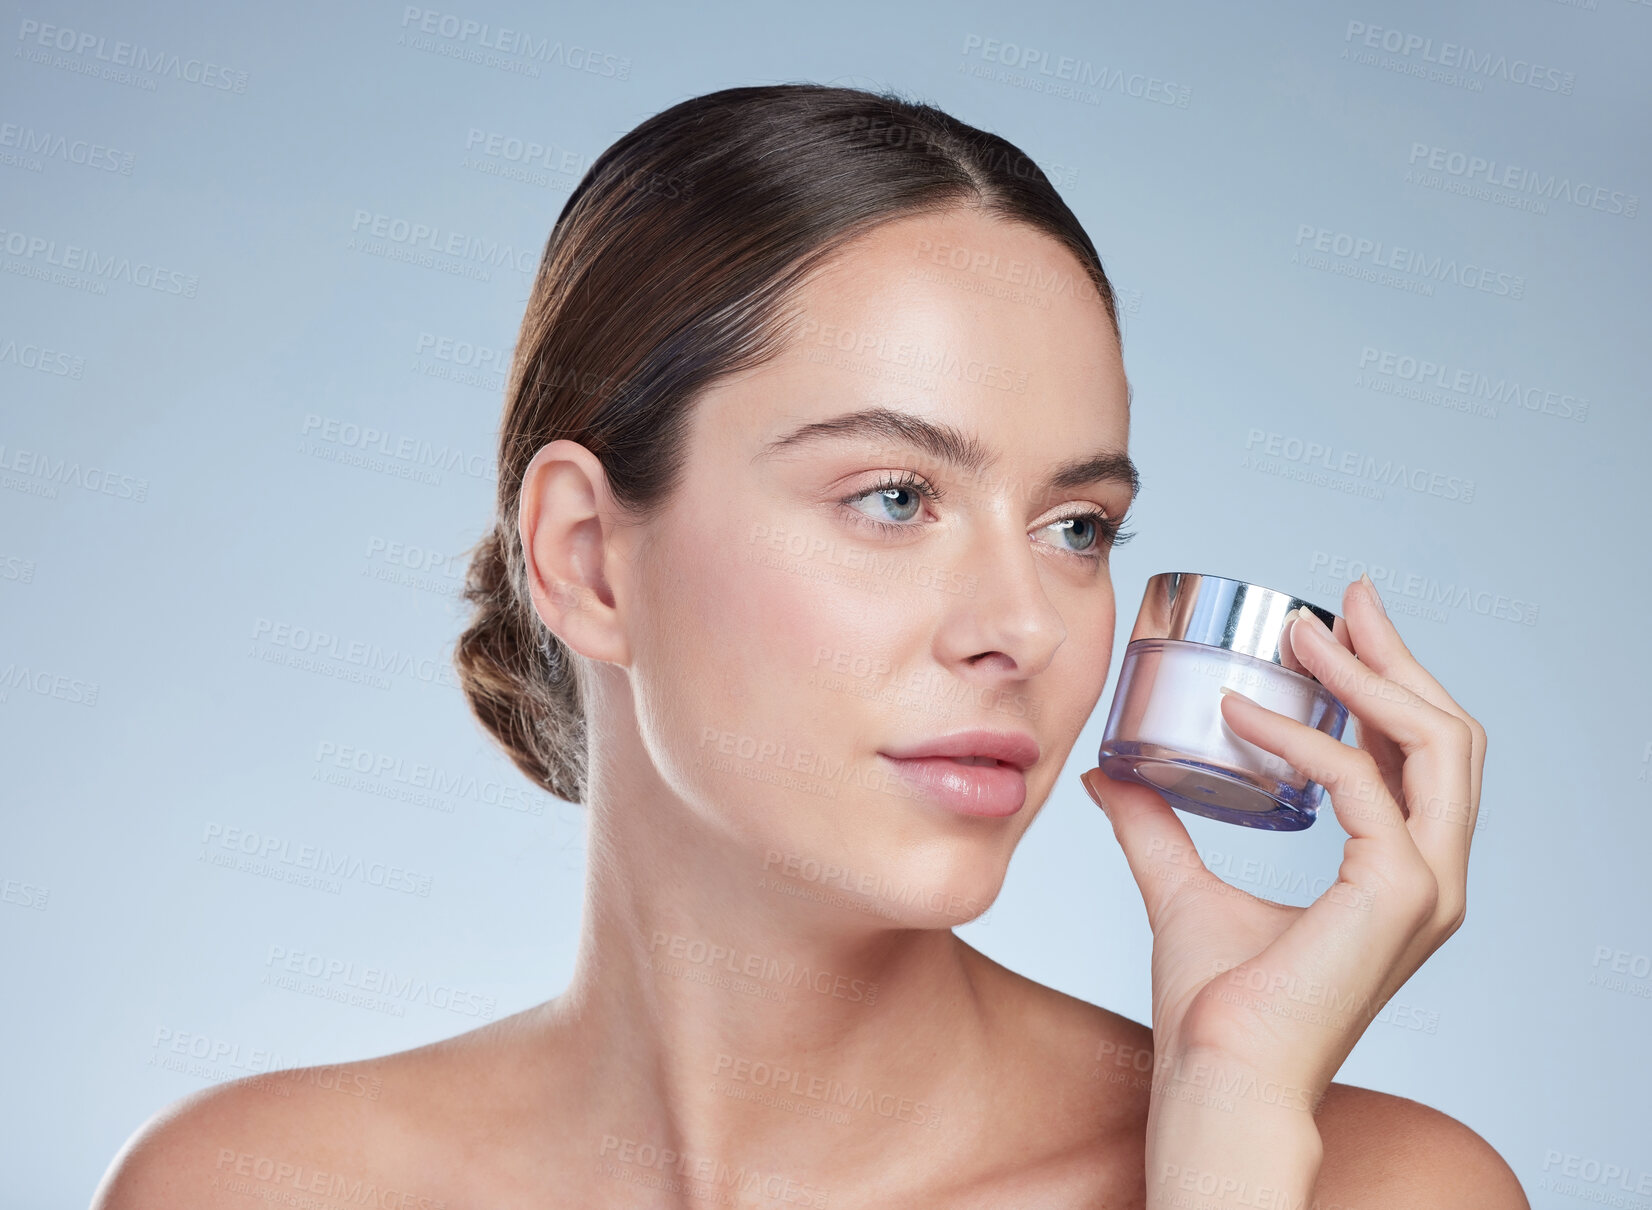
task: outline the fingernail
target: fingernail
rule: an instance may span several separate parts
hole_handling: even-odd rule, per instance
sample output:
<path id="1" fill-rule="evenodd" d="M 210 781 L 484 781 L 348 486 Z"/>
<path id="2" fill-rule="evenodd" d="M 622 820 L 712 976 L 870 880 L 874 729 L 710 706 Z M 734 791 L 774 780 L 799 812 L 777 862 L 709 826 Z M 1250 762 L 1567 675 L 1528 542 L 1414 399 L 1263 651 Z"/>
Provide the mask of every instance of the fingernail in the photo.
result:
<path id="1" fill-rule="evenodd" d="M 1107 804 L 1091 780 L 1091 770 L 1080 775 L 1080 779 L 1090 797 L 1100 809 L 1110 817 Z"/>
<path id="2" fill-rule="evenodd" d="M 1309 628 L 1316 630 L 1326 637 L 1331 637 L 1329 629 L 1325 625 L 1306 605 L 1301 605 L 1296 612 L 1309 623 Z"/>
<path id="3" fill-rule="evenodd" d="M 1370 597 L 1380 610 L 1386 615 L 1386 609 L 1380 594 L 1367 574 L 1362 572 L 1361 578 Z"/>

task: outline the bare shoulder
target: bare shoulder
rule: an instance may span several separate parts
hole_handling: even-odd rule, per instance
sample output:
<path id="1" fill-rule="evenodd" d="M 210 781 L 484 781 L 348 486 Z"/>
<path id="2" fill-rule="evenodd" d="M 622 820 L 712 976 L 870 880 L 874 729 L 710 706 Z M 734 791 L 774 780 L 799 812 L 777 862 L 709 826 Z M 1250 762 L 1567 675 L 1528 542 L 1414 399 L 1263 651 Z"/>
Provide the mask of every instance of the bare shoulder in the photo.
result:
<path id="1" fill-rule="evenodd" d="M 115 1157 L 93 1197 L 92 1210 L 148 1210 L 181 1205 L 215 1207 L 244 1203 L 247 1192 L 284 1183 L 300 1155 L 318 1170 L 373 1133 L 373 1105 L 383 1086 L 371 1062 L 340 1067 L 302 1068 L 256 1075 L 207 1088 L 171 1103 L 140 1126 Z"/>
<path id="2" fill-rule="evenodd" d="M 1347 1084 L 1331 1084 L 1315 1117 L 1324 1148 L 1315 1201 L 1316 1210 L 1452 1210 L 1531 1210 L 1515 1174 L 1497 1151 L 1466 1124 L 1416 1101 Z M 1042 1124 L 1052 1138 L 1066 1138 L 1070 1145 L 1064 1169 L 1076 1189 L 1104 1189 L 1120 1204 L 1138 1204 L 1145 1195 L 1142 1147 L 1156 1066 L 1153 1035 L 1150 1026 L 1037 984 L 1016 1002 L 1017 1026 L 1022 1035 L 1021 1062 L 1031 1044 L 1041 1060 L 1032 1066 L 1038 1077 L 1065 1088 L 1061 1109 L 1067 1119 L 1081 1118 L 1099 1128 L 1095 1133 L 1064 1134 L 1055 1120 Z"/>
<path id="3" fill-rule="evenodd" d="M 357 1062 L 276 1071 L 223 1083 L 179 1099 L 142 1124 L 115 1156 L 92 1198 L 92 1210 L 170 1210 L 176 1206 L 245 1208 L 249 1199 L 332 1198 L 431 1210 L 452 1202 L 453 1157 L 474 1144 L 489 1115 L 472 1112 L 493 1093 L 491 1074 L 504 1066 L 491 1058 L 502 1053 L 496 1024 L 425 1046 Z"/>
<path id="4" fill-rule="evenodd" d="M 1470 1127 L 1444 1113 L 1415 1101 L 1354 1086 L 1332 1083 L 1315 1118 L 1325 1148 L 1317 1187 L 1318 1203 L 1324 1210 L 1353 1205 L 1365 1210 L 1383 1210 L 1387 1207 L 1426 1210 L 1472 1206 L 1486 1210 L 1531 1210 L 1519 1181 L 1501 1155 Z"/>

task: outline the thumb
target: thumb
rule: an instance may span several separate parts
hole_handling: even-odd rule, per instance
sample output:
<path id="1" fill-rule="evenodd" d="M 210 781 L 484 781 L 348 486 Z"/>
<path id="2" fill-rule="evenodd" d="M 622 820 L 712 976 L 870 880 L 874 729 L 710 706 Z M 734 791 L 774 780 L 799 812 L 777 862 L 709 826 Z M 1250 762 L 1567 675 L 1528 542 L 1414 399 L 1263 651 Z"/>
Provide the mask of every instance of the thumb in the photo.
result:
<path id="1" fill-rule="evenodd" d="M 1149 787 L 1136 782 L 1109 778 L 1100 768 L 1093 768 L 1079 777 L 1089 794 L 1107 815 L 1144 900 L 1149 926 L 1155 930 L 1163 910 L 1183 886 L 1215 878 L 1204 864 L 1184 824 L 1164 797 Z"/>

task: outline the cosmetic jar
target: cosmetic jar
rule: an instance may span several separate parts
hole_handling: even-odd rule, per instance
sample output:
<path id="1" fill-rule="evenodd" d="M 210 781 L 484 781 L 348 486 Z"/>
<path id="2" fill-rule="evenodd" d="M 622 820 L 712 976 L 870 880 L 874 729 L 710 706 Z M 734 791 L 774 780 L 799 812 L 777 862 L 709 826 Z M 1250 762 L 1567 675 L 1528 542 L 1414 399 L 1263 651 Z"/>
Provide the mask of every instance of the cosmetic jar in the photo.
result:
<path id="1" fill-rule="evenodd" d="M 1348 709 L 1309 673 L 1290 648 L 1288 633 L 1297 607 L 1305 605 L 1350 649 L 1345 620 L 1293 595 L 1241 580 L 1199 573 L 1171 572 L 1151 576 L 1124 656 L 1097 762 L 1109 778 L 1134 780 L 1157 791 L 1175 808 L 1221 821 L 1270 830 L 1299 830 L 1312 825 L 1324 791 L 1280 757 L 1235 735 L 1220 714 L 1221 689 L 1226 685 L 1269 708 L 1341 740 Z"/>

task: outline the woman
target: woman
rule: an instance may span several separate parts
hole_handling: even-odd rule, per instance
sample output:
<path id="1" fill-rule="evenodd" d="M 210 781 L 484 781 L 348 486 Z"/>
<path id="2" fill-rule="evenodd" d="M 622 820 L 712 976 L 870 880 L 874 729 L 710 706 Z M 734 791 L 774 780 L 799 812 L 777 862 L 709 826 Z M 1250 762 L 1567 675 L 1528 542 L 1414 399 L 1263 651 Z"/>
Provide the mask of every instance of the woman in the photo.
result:
<path id="1" fill-rule="evenodd" d="M 1337 886 L 1305 910 L 1270 904 L 1228 888 L 1201 866 L 1177 814 L 1145 787 L 1085 775 L 1127 855 L 1155 933 L 1152 1028 L 1039 985 L 985 958 L 950 930 L 984 911 L 1103 691 L 1117 616 L 1107 561 L 1139 484 L 1126 450 L 1130 407 L 1113 292 L 1090 239 L 1035 165 L 1010 144 L 928 107 L 857 90 L 792 85 L 729 89 L 674 105 L 623 137 L 592 166 L 552 230 L 520 334 L 501 433 L 498 517 L 470 566 L 473 619 L 455 653 L 475 713 L 530 779 L 590 811 L 586 901 L 575 978 L 557 999 L 444 1042 L 363 1062 L 214 1087 L 159 1114 L 118 1156 L 95 1203 L 114 1210 L 304 1196 L 409 1207 L 687 1205 L 1526 1207 L 1510 1169 L 1472 1130 L 1414 1102 L 1329 1082 L 1383 1002 L 1461 924 L 1485 733 L 1411 656 L 1365 580 L 1343 598 L 1353 651 L 1299 624 L 1289 639 L 1299 659 L 1350 706 L 1361 740 L 1352 748 L 1231 693 L 1221 707 L 1229 727 L 1327 785 L 1349 839 Z M 1306 985 L 1336 991 L 1303 1013 Z"/>

